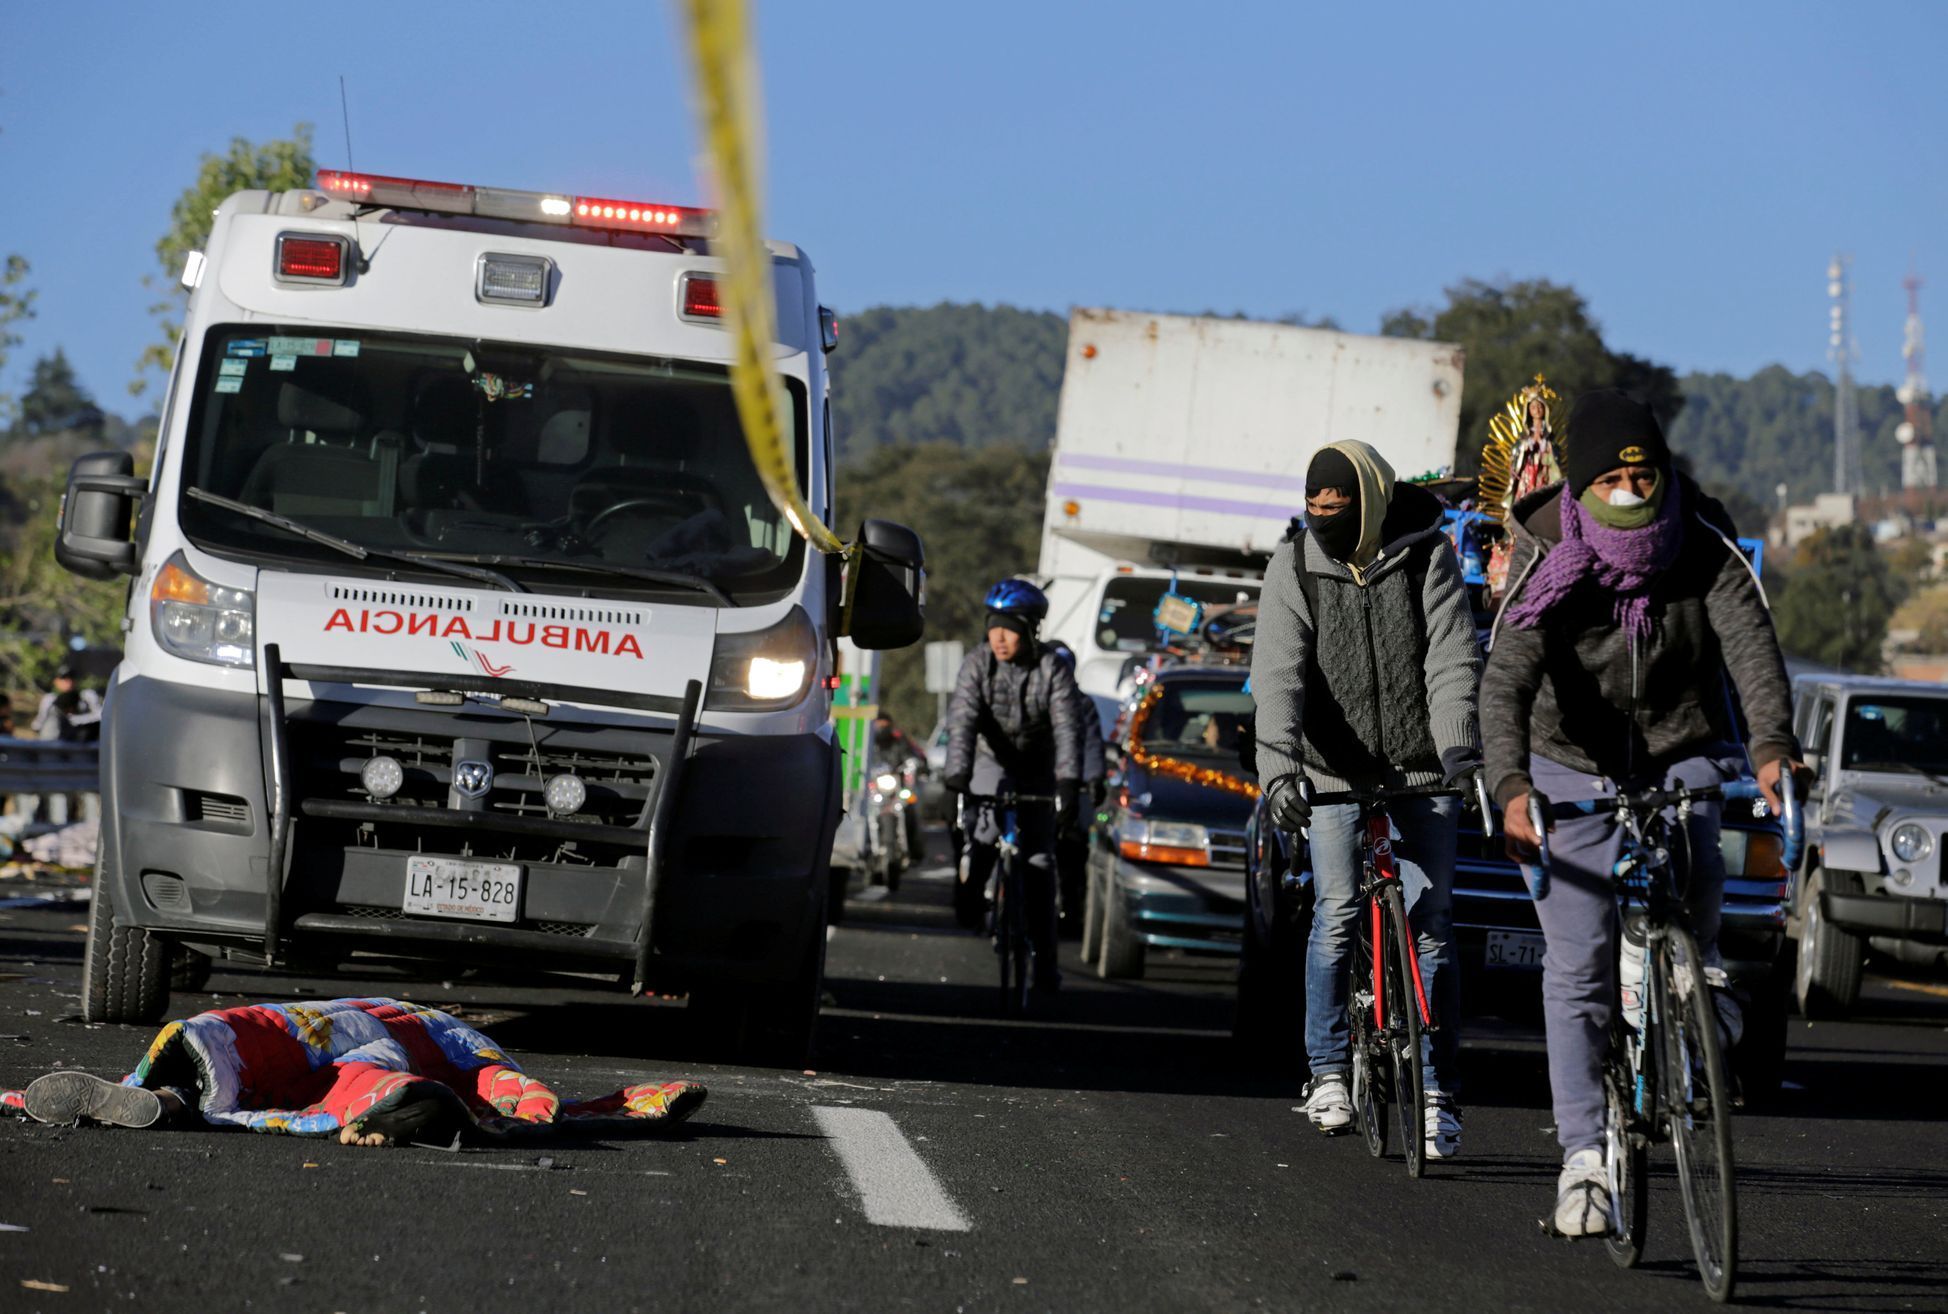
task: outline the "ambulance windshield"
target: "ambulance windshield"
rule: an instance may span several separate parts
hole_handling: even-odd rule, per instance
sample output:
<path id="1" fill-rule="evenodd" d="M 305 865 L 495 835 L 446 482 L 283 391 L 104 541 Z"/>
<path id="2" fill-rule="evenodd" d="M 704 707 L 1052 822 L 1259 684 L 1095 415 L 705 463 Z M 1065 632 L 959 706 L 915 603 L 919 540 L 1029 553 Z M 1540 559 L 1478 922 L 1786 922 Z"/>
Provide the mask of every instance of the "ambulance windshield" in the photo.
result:
<path id="1" fill-rule="evenodd" d="M 531 587 L 653 591 L 655 586 L 619 572 L 642 568 L 708 579 L 740 603 L 783 592 L 802 572 L 804 547 L 766 494 L 743 441 L 726 371 L 712 365 L 542 347 L 342 330 L 335 336 L 231 326 L 214 330 L 198 377 L 183 464 L 183 484 L 255 506 L 373 549 L 464 559 L 495 556 L 521 562 L 506 569 Z M 212 550 L 346 562 L 341 554 L 206 503 L 186 499 L 179 510 L 186 534 Z M 804 384 L 788 378 L 802 489 L 808 410 Z M 592 586 L 605 566 L 620 573 Z"/>

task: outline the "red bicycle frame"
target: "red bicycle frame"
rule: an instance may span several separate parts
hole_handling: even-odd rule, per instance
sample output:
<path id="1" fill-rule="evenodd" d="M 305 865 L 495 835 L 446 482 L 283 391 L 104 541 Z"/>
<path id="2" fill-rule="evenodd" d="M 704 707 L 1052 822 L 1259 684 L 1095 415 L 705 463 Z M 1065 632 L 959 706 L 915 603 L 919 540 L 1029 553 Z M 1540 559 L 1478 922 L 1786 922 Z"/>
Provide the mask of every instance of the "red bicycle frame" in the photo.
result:
<path id="1" fill-rule="evenodd" d="M 1367 892 L 1368 899 L 1374 1022 L 1376 1029 L 1384 1030 L 1387 1025 L 1383 979 L 1384 919 L 1377 887 L 1386 882 L 1398 883 L 1399 877 L 1392 848 L 1392 825 L 1384 809 L 1376 808 L 1369 811 L 1365 819 L 1367 829 L 1368 867 L 1373 876 Z M 1426 997 L 1418 961 L 1418 952 L 1406 955 L 1416 1002 L 1423 1028 L 1432 1028 L 1433 1021 Z"/>

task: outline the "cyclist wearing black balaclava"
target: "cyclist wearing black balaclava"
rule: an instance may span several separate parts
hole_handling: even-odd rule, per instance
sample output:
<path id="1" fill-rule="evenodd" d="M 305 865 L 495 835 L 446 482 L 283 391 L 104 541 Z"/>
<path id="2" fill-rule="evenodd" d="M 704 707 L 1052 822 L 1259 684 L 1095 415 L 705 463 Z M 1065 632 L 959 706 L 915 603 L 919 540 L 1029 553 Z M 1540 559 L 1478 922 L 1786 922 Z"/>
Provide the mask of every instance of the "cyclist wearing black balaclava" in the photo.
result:
<path id="1" fill-rule="evenodd" d="M 1256 702 L 1256 766 L 1273 822 L 1288 832 L 1309 826 L 1315 909 L 1306 962 L 1306 1043 L 1310 1068 L 1304 1111 L 1319 1130 L 1333 1134 L 1351 1127 L 1347 965 L 1359 907 L 1358 807 L 1351 805 L 1309 807 L 1299 782 L 1308 779 L 1322 791 L 1464 783 L 1481 763 L 1476 708 L 1480 654 L 1459 565 L 1443 529 L 1442 506 L 1426 489 L 1395 482 L 1392 469 L 1368 444 L 1343 440 L 1318 451 L 1307 470 L 1306 511 L 1268 565 L 1253 650 L 1251 684 Z M 1458 1154 L 1462 1120 L 1456 1097 L 1459 999 L 1449 935 L 1458 799 L 1404 799 L 1390 808 L 1399 837 L 1393 842 L 1426 990 L 1440 1024 L 1428 1042 L 1424 1118 L 1427 1153 L 1438 1158 Z"/>

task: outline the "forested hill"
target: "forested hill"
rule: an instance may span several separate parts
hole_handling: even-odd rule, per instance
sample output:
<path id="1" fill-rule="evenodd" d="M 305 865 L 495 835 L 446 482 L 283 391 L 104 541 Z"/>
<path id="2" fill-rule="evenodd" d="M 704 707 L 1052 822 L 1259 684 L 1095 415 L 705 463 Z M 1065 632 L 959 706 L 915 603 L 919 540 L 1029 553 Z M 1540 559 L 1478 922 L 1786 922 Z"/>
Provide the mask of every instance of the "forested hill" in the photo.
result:
<path id="1" fill-rule="evenodd" d="M 835 428 L 844 457 L 861 460 L 879 448 L 940 440 L 973 449 L 1002 443 L 1039 451 L 1052 441 L 1066 341 L 1066 317 L 1005 307 L 945 303 L 925 308 L 876 307 L 842 318 L 839 350 L 833 356 Z M 1681 378 L 1683 405 L 1671 427 L 1672 444 L 1710 485 L 1740 494 L 1757 507 L 1772 509 L 1782 481 L 1797 503 L 1830 485 L 1833 393 L 1830 380 L 1816 371 L 1798 375 L 1775 365 L 1747 379 L 1697 372 Z M 1898 486 L 1899 454 L 1892 432 L 1902 416 L 1891 385 L 1857 389 L 1867 487 Z M 1947 402 L 1936 419 L 1936 433 L 1948 433 Z M 1527 379 L 1507 380 L 1510 393 Z"/>

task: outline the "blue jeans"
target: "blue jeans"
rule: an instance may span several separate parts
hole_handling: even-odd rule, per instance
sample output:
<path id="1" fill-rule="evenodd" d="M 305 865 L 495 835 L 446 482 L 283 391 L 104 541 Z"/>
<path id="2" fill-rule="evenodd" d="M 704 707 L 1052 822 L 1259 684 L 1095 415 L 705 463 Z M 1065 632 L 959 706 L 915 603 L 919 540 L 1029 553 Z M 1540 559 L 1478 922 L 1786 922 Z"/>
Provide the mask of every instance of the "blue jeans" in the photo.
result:
<path id="1" fill-rule="evenodd" d="M 1451 895 L 1456 853 L 1459 802 L 1458 798 L 1404 799 L 1389 808 L 1396 831 L 1394 853 L 1418 954 L 1422 983 L 1438 1028 L 1423 1040 L 1425 1090 L 1453 1094 L 1458 1078 L 1459 984 L 1451 947 Z M 1359 807 L 1347 804 L 1316 808 L 1312 813 L 1309 850 L 1314 889 L 1314 914 L 1306 960 L 1306 1045 L 1312 1077 L 1350 1071 L 1350 1028 L 1347 1016 L 1349 960 L 1354 937 L 1361 934 Z"/>

